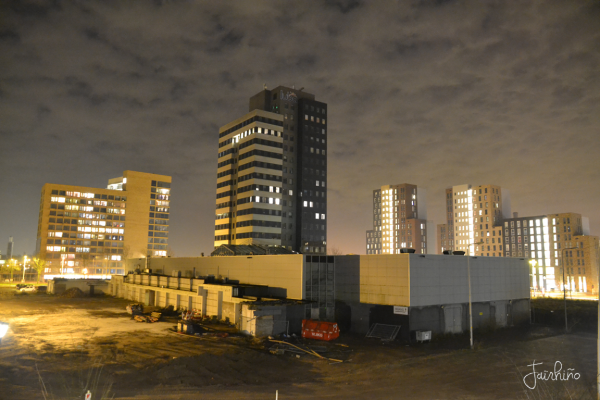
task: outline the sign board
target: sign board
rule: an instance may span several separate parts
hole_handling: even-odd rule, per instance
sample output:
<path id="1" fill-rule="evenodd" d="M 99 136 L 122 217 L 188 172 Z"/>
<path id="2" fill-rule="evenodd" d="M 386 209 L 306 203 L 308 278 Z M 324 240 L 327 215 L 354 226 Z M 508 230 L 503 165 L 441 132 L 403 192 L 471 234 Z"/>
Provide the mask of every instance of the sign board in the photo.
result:
<path id="1" fill-rule="evenodd" d="M 400 306 L 394 306 L 393 311 L 394 314 L 407 315 L 409 314 L 408 309 L 408 307 Z"/>
<path id="2" fill-rule="evenodd" d="M 290 91 L 288 91 L 285 95 L 283 91 L 284 90 L 280 90 L 280 99 L 286 101 L 288 101 L 292 103 L 296 103 L 298 102 L 298 98 L 296 94 Z"/>

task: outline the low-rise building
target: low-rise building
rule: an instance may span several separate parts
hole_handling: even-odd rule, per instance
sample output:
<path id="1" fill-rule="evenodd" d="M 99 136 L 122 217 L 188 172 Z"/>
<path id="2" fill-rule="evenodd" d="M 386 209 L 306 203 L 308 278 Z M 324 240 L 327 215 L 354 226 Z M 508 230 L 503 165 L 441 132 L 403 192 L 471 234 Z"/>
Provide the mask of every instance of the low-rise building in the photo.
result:
<path id="1" fill-rule="evenodd" d="M 471 257 L 413 254 L 349 256 L 277 255 L 170 258 L 151 260 L 148 267 L 142 259 L 127 260 L 128 270 L 148 268 L 157 275 L 129 275 L 125 278 L 113 277 L 111 291 L 114 295 L 161 306 L 172 305 L 176 308 L 199 309 L 202 313 L 235 323 L 243 330 L 250 332 L 250 328 L 244 328 L 243 315 L 250 316 L 242 304 L 260 309 L 263 316 L 272 315 L 274 332 L 280 332 L 283 317 L 289 325 L 289 332 L 299 333 L 298 321 L 302 319 L 337 321 L 342 329 L 364 333 L 375 323 L 401 325 L 401 336 L 407 339 L 414 330 L 427 330 L 437 333 L 458 333 L 468 329 L 468 292 L 470 272 L 474 327 L 510 325 L 529 321 L 529 262 L 523 258 Z M 292 306 L 269 299 L 292 301 Z M 268 303 L 248 303 L 260 299 Z M 285 310 L 273 311 L 284 306 Z"/>

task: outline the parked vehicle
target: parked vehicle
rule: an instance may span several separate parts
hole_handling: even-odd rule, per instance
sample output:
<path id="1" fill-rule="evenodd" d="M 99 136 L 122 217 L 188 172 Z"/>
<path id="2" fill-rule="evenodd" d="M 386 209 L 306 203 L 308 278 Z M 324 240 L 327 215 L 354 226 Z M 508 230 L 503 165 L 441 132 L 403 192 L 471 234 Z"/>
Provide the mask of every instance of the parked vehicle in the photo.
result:
<path id="1" fill-rule="evenodd" d="M 36 292 L 37 290 L 38 289 L 34 286 L 32 285 L 29 285 L 22 287 L 18 290 L 23 293 L 24 292 Z"/>

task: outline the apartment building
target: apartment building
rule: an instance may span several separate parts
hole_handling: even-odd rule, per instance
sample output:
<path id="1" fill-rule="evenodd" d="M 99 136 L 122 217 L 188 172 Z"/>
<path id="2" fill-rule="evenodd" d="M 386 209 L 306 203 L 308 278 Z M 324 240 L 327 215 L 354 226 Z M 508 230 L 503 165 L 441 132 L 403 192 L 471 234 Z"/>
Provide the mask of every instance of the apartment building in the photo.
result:
<path id="1" fill-rule="evenodd" d="M 444 227 L 447 237 L 446 242 L 447 250 L 463 251 L 467 254 L 482 256 L 502 257 L 504 253 L 503 248 L 502 223 L 503 219 L 510 216 L 510 196 L 508 191 L 496 185 L 485 185 L 473 186 L 469 184 L 454 186 L 446 191 L 446 206 L 447 222 Z M 438 253 L 442 252 L 442 244 L 438 242 Z"/>
<path id="2" fill-rule="evenodd" d="M 448 250 L 452 250 L 452 241 L 450 238 L 451 233 L 450 232 L 447 224 L 439 224 L 436 226 L 437 250 L 437 254 L 442 254 Z"/>
<path id="3" fill-rule="evenodd" d="M 37 234 L 36 252 L 40 258 L 46 260 L 45 276 L 50 279 L 55 276 L 78 277 L 106 277 L 112 274 L 124 274 L 123 260 L 127 258 L 158 257 L 167 257 L 171 188 L 171 177 L 162 175 L 131 171 L 124 171 L 121 177 L 110 179 L 106 189 L 47 183 L 42 187 Z"/>
<path id="4" fill-rule="evenodd" d="M 531 258 L 531 283 L 533 288 L 541 290 L 563 290 L 565 281 L 567 290 L 574 292 L 586 292 L 597 293 L 598 287 L 598 268 L 600 264 L 598 260 L 598 237 L 589 236 L 589 220 L 580 214 L 574 213 L 562 213 L 534 216 L 520 217 L 515 212 L 514 217 L 504 220 L 505 256 Z"/>
<path id="5" fill-rule="evenodd" d="M 418 189 L 416 185 L 404 183 L 396 185 L 387 185 L 373 191 L 373 229 L 366 231 L 366 254 L 399 254 L 402 248 L 413 248 L 416 253 L 427 254 L 427 228 L 426 193 L 425 189 Z"/>
<path id="6" fill-rule="evenodd" d="M 272 90 L 265 89 L 250 98 L 248 114 L 222 127 L 219 132 L 219 149 L 217 179 L 217 198 L 215 228 L 215 247 L 225 244 L 240 245 L 254 244 L 285 247 L 289 250 L 307 254 L 326 254 L 327 222 L 327 104 L 315 100 L 315 96 L 300 89 L 280 86 Z"/>

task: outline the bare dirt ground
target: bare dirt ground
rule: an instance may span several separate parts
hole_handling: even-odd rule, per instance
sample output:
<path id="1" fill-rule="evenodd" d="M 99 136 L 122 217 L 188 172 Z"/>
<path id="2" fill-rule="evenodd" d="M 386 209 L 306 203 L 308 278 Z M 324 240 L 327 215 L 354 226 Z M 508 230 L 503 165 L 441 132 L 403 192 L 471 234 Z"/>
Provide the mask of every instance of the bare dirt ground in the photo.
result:
<path id="1" fill-rule="evenodd" d="M 344 333 L 335 343 L 311 342 L 332 349 L 331 357 L 349 361 L 335 364 L 311 356 L 271 355 L 261 341 L 241 337 L 211 338 L 179 335 L 173 331 L 177 318 L 152 324 L 134 322 L 125 311 L 126 300 L 103 297 L 70 299 L 38 294 L 14 296 L 11 290 L 2 288 L 0 292 L 0 321 L 10 322 L 10 330 L 0 345 L 0 399 L 83 399 L 83 393 L 90 389 L 95 400 L 105 394 L 114 399 L 275 399 L 276 389 L 280 399 L 327 399 L 331 398 L 368 399 L 594 399 L 596 372 L 596 333 L 559 334 L 548 328 L 506 329 L 485 333 L 475 331 L 476 350 L 468 350 L 468 335 L 437 338 L 431 343 L 420 344 L 396 342 L 389 344 Z M 580 379 L 571 376 L 568 381 L 537 381 L 535 389 L 527 389 L 522 378 L 533 370 L 529 366 L 535 359 L 537 371 L 552 371 L 559 360 L 565 373 L 569 367 Z M 531 375 L 528 384 L 534 386 Z"/>

